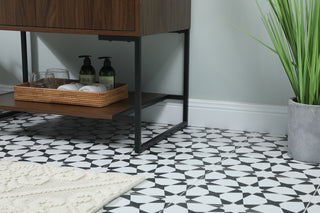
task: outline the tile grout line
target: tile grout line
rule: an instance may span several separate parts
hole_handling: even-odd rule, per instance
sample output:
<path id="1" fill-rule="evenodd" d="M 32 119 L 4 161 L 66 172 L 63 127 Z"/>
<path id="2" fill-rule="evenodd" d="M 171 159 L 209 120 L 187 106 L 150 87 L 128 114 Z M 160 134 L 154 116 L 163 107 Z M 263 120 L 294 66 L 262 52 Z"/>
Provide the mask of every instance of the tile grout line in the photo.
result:
<path id="1" fill-rule="evenodd" d="M 311 198 L 310 199 L 310 200 L 307 205 L 303 212 L 304 213 L 306 213 L 311 204 L 311 203 L 313 199 L 316 195 L 318 192 L 320 188 L 320 183 L 316 188 L 316 189 L 313 194 Z"/>

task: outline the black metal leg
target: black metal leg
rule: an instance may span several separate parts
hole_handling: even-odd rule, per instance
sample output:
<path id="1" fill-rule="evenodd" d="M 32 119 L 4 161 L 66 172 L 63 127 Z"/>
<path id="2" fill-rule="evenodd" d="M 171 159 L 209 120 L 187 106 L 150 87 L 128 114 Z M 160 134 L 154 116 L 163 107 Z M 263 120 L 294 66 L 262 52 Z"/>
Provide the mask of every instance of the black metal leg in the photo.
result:
<path id="1" fill-rule="evenodd" d="M 189 96 L 189 64 L 190 46 L 190 30 L 186 30 L 184 33 L 184 76 L 183 85 L 184 83 L 183 94 L 183 120 L 184 122 L 188 122 L 188 110 L 189 102 L 188 104 Z"/>
<path id="2" fill-rule="evenodd" d="M 184 33 L 185 38 L 184 43 L 184 61 L 183 84 L 183 95 L 166 95 L 142 104 L 142 87 L 141 76 L 142 78 L 141 67 L 142 62 L 141 53 L 141 37 L 102 36 L 98 36 L 100 40 L 106 40 L 133 41 L 135 49 L 135 102 L 134 109 L 123 112 L 117 115 L 117 119 L 124 119 L 128 115 L 134 112 L 135 138 L 135 152 L 140 153 L 173 134 L 178 131 L 186 127 L 188 123 L 188 110 L 189 88 L 189 57 L 190 47 L 189 43 L 190 39 L 190 32 L 191 31 L 187 30 L 175 32 L 178 33 Z M 151 139 L 146 142 L 142 143 L 142 135 L 141 133 L 142 129 L 141 125 L 142 119 L 142 109 L 150 106 L 166 99 L 174 99 L 183 100 L 183 121 L 164 132 Z"/>
<path id="3" fill-rule="evenodd" d="M 28 67 L 27 50 L 26 33 L 25 31 L 21 31 L 21 44 L 22 60 L 22 68 L 23 82 L 28 82 Z"/>
<path id="4" fill-rule="evenodd" d="M 143 150 L 141 150 L 141 124 L 142 118 L 141 120 L 142 114 L 142 96 L 141 75 L 141 37 L 137 37 L 134 41 L 135 45 L 135 150 L 138 154 L 139 153 Z"/>
<path id="5" fill-rule="evenodd" d="M 183 32 L 185 37 L 184 40 L 184 61 L 183 84 L 183 96 L 182 94 L 183 102 L 183 121 L 164 132 L 146 142 L 142 144 L 141 139 L 141 114 L 143 106 L 142 107 L 141 98 L 142 89 L 141 86 L 141 38 L 137 38 L 135 41 L 135 152 L 139 153 L 149 148 L 159 142 L 163 140 L 172 134 L 186 127 L 188 123 L 188 110 L 189 88 L 189 65 L 190 43 L 189 45 L 190 39 L 190 32 L 191 31 L 187 30 Z M 168 95 L 167 98 L 180 99 L 181 96 Z"/>

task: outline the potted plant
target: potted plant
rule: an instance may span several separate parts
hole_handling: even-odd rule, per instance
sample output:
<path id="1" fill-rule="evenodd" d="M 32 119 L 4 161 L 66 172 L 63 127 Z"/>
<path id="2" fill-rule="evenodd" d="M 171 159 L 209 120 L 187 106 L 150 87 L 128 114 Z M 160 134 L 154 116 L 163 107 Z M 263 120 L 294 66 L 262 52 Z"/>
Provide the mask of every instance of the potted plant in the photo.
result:
<path id="1" fill-rule="evenodd" d="M 289 80 L 295 95 L 295 98 L 290 99 L 288 103 L 288 111 L 289 115 L 288 126 L 288 147 L 289 153 L 294 159 L 312 163 L 320 163 L 320 40 L 320 0 L 267 0 L 271 10 L 267 15 L 262 9 L 257 0 L 256 3 L 262 16 L 263 21 L 273 44 L 274 48 L 271 47 L 249 34 L 247 34 L 277 54 L 281 62 Z"/>

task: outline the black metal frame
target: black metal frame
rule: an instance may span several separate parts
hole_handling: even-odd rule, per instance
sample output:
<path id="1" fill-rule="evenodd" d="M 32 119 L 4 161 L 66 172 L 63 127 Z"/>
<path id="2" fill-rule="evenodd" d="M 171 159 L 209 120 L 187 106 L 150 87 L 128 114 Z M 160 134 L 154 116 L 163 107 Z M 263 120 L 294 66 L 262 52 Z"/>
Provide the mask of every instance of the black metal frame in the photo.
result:
<path id="1" fill-rule="evenodd" d="M 188 125 L 188 110 L 189 88 L 189 68 L 190 36 L 190 30 L 186 30 L 182 31 L 174 32 L 175 33 L 184 33 L 184 58 L 183 91 L 183 95 L 166 95 L 160 98 L 150 101 L 146 103 L 142 104 L 142 100 L 141 67 L 142 62 L 141 47 L 142 37 L 114 36 L 99 36 L 99 40 L 119 41 L 123 41 L 134 42 L 135 60 L 135 102 L 134 109 L 122 113 L 118 116 L 124 117 L 123 116 L 134 112 L 135 136 L 135 152 L 140 153 L 166 138 L 172 134 L 184 128 Z M 142 113 L 142 109 L 152 105 L 166 99 L 176 99 L 183 100 L 183 118 L 182 122 L 172 127 L 166 131 L 149 140 L 146 142 L 142 143 L 141 132 Z"/>
<path id="2" fill-rule="evenodd" d="M 140 153 L 174 133 L 186 127 L 188 123 L 188 109 L 189 87 L 189 63 L 190 41 L 190 30 L 184 30 L 182 31 L 178 31 L 173 33 L 184 33 L 184 61 L 183 84 L 183 95 L 166 95 L 143 104 L 142 103 L 142 92 L 141 75 L 142 77 L 141 68 L 142 61 L 141 52 L 141 47 L 142 37 L 118 36 L 99 36 L 99 40 L 119 41 L 123 41 L 134 42 L 135 54 L 135 102 L 133 110 L 129 110 L 118 115 L 119 118 L 130 113 L 134 113 L 135 135 L 135 152 Z M 176 99 L 183 100 L 183 118 L 182 122 L 172 127 L 166 131 L 160 134 L 146 142 L 142 143 L 141 131 L 142 113 L 142 109 L 149 106 L 166 99 Z M 22 67 L 23 82 L 27 82 L 28 80 L 27 48 L 26 36 L 26 32 L 22 31 L 21 34 Z M 9 112 L 7 116 L 11 115 L 16 112 Z"/>
<path id="3" fill-rule="evenodd" d="M 26 33 L 25 31 L 21 31 L 21 45 L 22 61 L 22 68 L 23 82 L 28 82 L 28 67 L 27 50 Z"/>

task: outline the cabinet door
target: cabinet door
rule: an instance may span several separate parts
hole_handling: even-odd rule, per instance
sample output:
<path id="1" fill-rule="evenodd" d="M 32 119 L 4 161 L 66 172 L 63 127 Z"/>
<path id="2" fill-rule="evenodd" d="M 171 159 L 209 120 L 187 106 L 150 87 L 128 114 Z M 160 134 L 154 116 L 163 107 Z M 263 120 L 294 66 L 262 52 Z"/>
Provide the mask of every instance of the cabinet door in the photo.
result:
<path id="1" fill-rule="evenodd" d="M 85 29 L 108 30 L 120 30 L 131 31 L 135 30 L 135 0 L 36 0 L 37 2 L 36 6 L 37 14 L 37 26 L 44 27 L 76 29 Z"/>
<path id="2" fill-rule="evenodd" d="M 0 0 L 0 25 L 25 26 L 35 26 L 36 21 L 35 18 L 36 17 L 35 12 L 34 3 L 35 5 L 35 0 Z"/>

